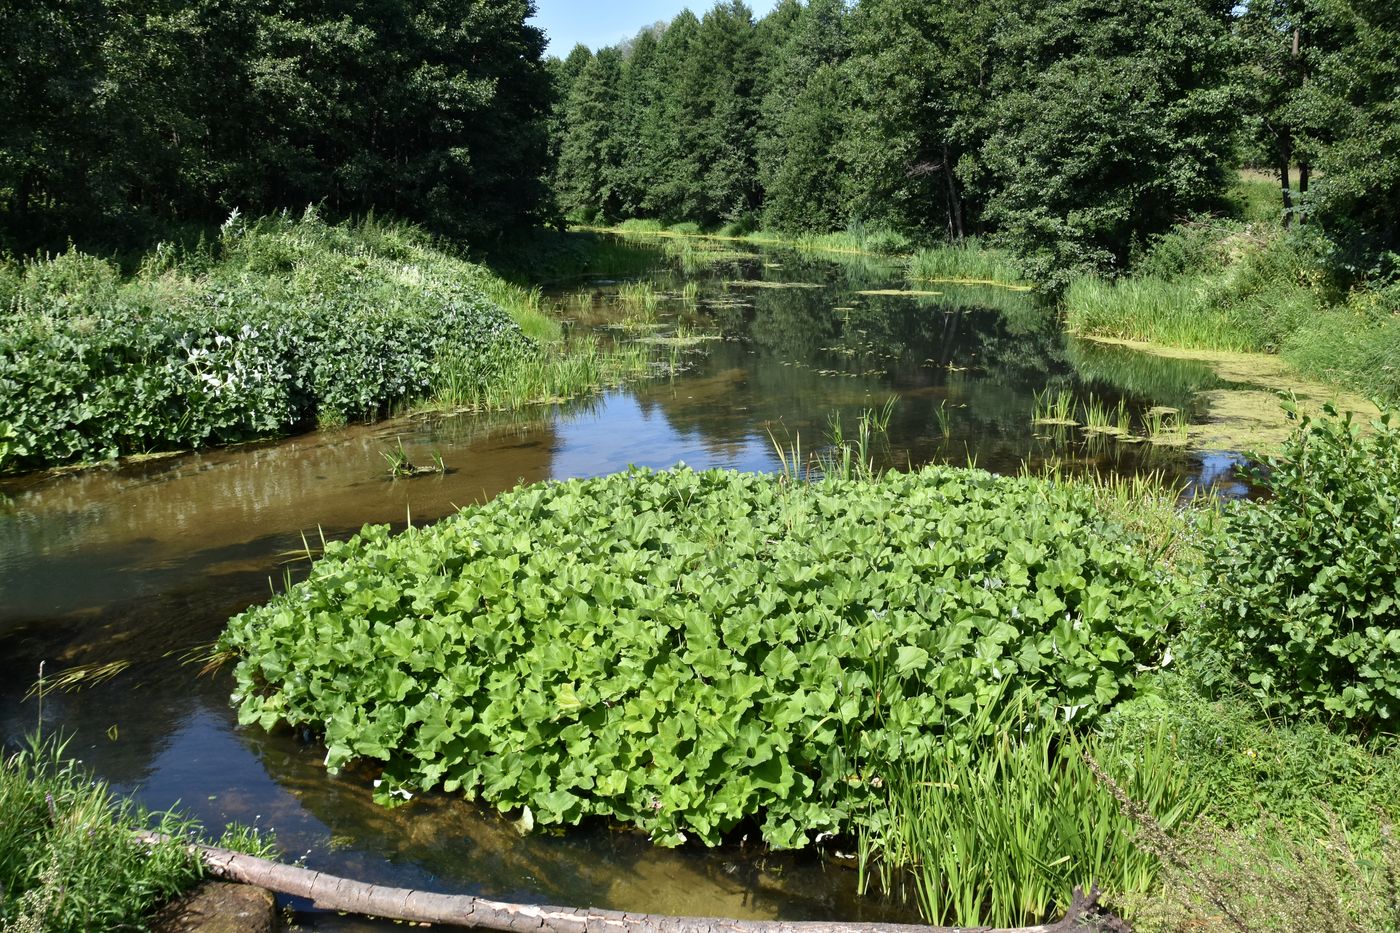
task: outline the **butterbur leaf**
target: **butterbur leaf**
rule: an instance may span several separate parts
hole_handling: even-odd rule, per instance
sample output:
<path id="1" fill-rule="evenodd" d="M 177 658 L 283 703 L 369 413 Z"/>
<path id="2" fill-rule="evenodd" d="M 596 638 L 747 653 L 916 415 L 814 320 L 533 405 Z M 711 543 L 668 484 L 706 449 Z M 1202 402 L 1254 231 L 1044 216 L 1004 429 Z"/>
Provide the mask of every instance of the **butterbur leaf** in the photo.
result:
<path id="1" fill-rule="evenodd" d="M 1138 659 L 1162 656 L 1168 621 L 1160 608 L 1174 602 L 1129 531 L 1098 517 L 1090 495 L 1071 486 L 936 467 L 916 473 L 788 485 L 776 478 L 721 471 L 647 471 L 523 487 L 427 528 L 395 536 L 381 525 L 327 548 L 303 584 L 231 621 L 221 646 L 238 654 L 239 720 L 269 727 L 282 719 L 323 727 L 336 767 L 355 757 L 385 757 L 384 770 L 418 789 L 441 784 L 548 826 L 598 816 L 630 822 L 667 845 L 688 837 L 713 845 L 742 820 L 755 818 L 772 847 L 800 846 L 819 832 L 846 831 L 875 793 L 848 761 L 870 774 L 910 754 L 965 746 L 1016 684 L 1043 710 L 1076 705 L 1075 722 L 1087 722 L 1130 690 Z M 1113 624 L 1098 626 L 1078 612 L 1090 592 Z M 1044 568 L 1033 576 L 1019 572 L 1033 559 Z"/>

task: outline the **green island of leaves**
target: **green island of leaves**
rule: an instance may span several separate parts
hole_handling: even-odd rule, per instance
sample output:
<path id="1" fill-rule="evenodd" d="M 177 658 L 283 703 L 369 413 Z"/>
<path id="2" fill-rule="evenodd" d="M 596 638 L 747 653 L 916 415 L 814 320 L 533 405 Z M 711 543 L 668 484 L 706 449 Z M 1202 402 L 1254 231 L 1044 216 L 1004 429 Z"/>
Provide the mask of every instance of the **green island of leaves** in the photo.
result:
<path id="1" fill-rule="evenodd" d="M 233 620 L 220 647 L 239 656 L 236 699 L 242 723 L 323 728 L 333 772 L 356 758 L 382 761 L 381 797 L 439 788 L 483 799 L 508 812 L 528 807 L 537 824 L 573 824 L 594 815 L 636 825 L 670 846 L 692 836 L 710 845 L 750 818 L 775 848 L 801 846 L 817 833 L 847 830 L 876 797 L 892 762 L 977 737 L 976 717 L 1014 689 L 1045 719 L 1088 719 L 1129 694 L 1136 667 L 1156 660 L 1168 632 L 1171 587 L 1133 533 L 1105 517 L 1082 487 L 935 466 L 916 473 L 805 483 L 736 472 L 646 471 L 521 488 L 434 526 L 393 536 L 385 526 L 369 526 L 349 542 L 329 544 L 308 581 Z"/>

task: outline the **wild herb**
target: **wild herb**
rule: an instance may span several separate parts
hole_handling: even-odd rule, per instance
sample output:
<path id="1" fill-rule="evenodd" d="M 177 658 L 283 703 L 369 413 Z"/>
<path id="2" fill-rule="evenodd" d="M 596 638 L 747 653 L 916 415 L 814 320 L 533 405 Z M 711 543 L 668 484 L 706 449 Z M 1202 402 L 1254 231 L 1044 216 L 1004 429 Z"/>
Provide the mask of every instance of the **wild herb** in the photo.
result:
<path id="1" fill-rule="evenodd" d="M 236 701 L 243 724 L 309 726 L 323 730 L 332 772 L 359 758 L 382 762 L 381 798 L 439 788 L 486 800 L 507 812 L 529 808 L 536 825 L 571 824 L 596 815 L 639 826 L 667 846 L 691 837 L 712 845 L 750 819 L 775 848 L 801 846 L 818 833 L 848 830 L 879 798 L 890 765 L 975 739 L 980 712 L 997 704 L 1008 682 L 1029 691 L 1033 715 L 1082 723 L 1129 694 L 1137 666 L 1157 663 L 1164 644 L 1171 594 L 1132 534 L 1102 516 L 1088 490 L 1040 480 L 1000 478 L 978 471 L 931 468 L 917 473 L 815 481 L 728 472 L 646 471 L 521 488 L 434 526 L 393 535 L 380 525 L 328 547 L 306 582 L 231 621 L 220 648 L 238 656 Z"/>
<path id="2" fill-rule="evenodd" d="M 1340 416 L 1329 405 L 1323 417 L 1300 416 L 1290 404 L 1288 413 L 1300 423 L 1279 456 L 1267 459 L 1254 478 L 1272 494 L 1263 501 L 1237 503 L 1226 509 L 1207 558 L 1210 576 L 1201 633 L 1204 644 L 1222 659 L 1218 680 L 1241 683 L 1267 710 L 1285 713 L 1316 712 L 1365 728 L 1393 729 L 1400 720 L 1400 486 L 1400 423 L 1393 411 L 1382 414 L 1368 433 L 1350 415 Z"/>

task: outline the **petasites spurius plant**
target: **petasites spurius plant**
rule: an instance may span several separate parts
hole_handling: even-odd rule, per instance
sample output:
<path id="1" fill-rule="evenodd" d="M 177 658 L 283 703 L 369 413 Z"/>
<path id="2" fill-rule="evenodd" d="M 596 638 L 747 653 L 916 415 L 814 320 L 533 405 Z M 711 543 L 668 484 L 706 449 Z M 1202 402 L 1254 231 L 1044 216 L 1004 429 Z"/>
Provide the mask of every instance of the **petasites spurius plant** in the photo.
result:
<path id="1" fill-rule="evenodd" d="M 817 834 L 851 828 L 879 797 L 890 763 L 975 738 L 976 723 L 1006 695 L 1030 696 L 1034 715 L 1079 724 L 1131 693 L 1137 667 L 1157 661 L 1167 633 L 1171 585 L 1133 534 L 1103 516 L 1082 486 L 938 467 L 914 473 L 807 483 L 737 472 L 645 471 L 520 488 L 428 528 L 393 535 L 382 525 L 328 546 L 304 583 L 232 620 L 219 647 L 238 658 L 235 701 L 242 724 L 306 726 L 323 733 L 332 772 L 359 758 L 382 763 L 380 797 L 439 788 L 487 801 L 504 811 L 530 810 L 536 825 L 573 824 L 595 815 L 638 826 L 668 846 L 692 836 L 711 846 L 749 820 L 775 848 L 800 847 Z"/>

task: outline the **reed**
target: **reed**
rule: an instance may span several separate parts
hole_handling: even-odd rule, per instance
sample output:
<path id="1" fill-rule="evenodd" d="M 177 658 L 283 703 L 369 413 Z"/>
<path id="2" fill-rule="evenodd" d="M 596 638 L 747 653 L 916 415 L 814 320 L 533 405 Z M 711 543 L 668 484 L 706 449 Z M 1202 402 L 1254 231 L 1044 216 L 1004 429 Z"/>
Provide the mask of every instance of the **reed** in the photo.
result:
<path id="1" fill-rule="evenodd" d="M 907 276 L 914 281 L 998 286 L 1015 290 L 1030 291 L 1031 287 L 1008 252 L 983 246 L 973 239 L 919 250 L 910 257 L 907 269 Z"/>
<path id="2" fill-rule="evenodd" d="M 163 902 L 193 886 L 202 875 L 201 867 L 182 842 L 198 831 L 197 823 L 177 813 L 149 813 L 114 795 L 107 784 L 95 780 L 68 758 L 64 741 L 35 737 L 23 751 L 7 753 L 0 763 L 0 924 L 5 930 L 77 933 L 93 930 L 145 929 L 150 913 Z M 255 831 L 230 829 L 219 844 L 262 856 L 270 854 L 271 845 Z M 133 830 L 151 828 L 173 839 L 149 847 L 134 839 Z"/>
<path id="3" fill-rule="evenodd" d="M 617 293 L 618 300 L 623 306 L 635 309 L 654 310 L 659 304 L 660 296 L 655 287 L 650 281 L 625 282 L 618 286 Z"/>
<path id="4" fill-rule="evenodd" d="M 1184 446 L 1188 441 L 1188 426 L 1180 410 L 1158 406 L 1149 410 L 1144 417 L 1144 432 L 1146 440 L 1152 444 L 1162 446 Z"/>
<path id="5" fill-rule="evenodd" d="M 942 399 L 934 412 L 935 423 L 940 434 L 945 440 L 950 437 L 952 432 L 951 419 L 951 415 L 947 399 Z"/>
<path id="6" fill-rule="evenodd" d="M 450 357 L 442 361 L 432 407 L 460 410 L 509 410 L 538 404 L 557 403 L 620 385 L 627 381 L 651 375 L 655 370 L 647 347 L 636 344 L 602 346 L 596 338 L 589 336 L 566 343 L 547 347 L 500 362 L 489 380 L 481 378 L 481 369 L 475 359 L 462 357 Z"/>
<path id="7" fill-rule="evenodd" d="M 1033 424 L 1053 426 L 1076 426 L 1079 422 L 1073 417 L 1074 407 L 1073 394 L 1065 389 L 1053 392 L 1047 387 L 1044 391 L 1034 392 Z"/>
<path id="8" fill-rule="evenodd" d="M 1189 280 L 1172 280 L 1150 276 L 1109 281 L 1097 278 L 1082 278 L 1070 283 L 1063 299 L 1066 327 L 1074 333 L 1101 337 L 1159 343 L 1183 347 L 1237 352 L 1262 349 L 1256 336 L 1225 310 L 1209 302 L 1199 283 Z"/>
<path id="9" fill-rule="evenodd" d="M 1131 419 L 1125 401 L 1120 401 L 1115 408 L 1092 396 L 1084 404 L 1082 409 L 1084 416 L 1084 429 L 1087 433 L 1124 437 L 1131 433 Z"/>
<path id="10" fill-rule="evenodd" d="M 1177 763 L 1165 730 L 1154 741 L 1128 746 L 1079 737 L 1066 726 L 1013 706 L 1010 716 L 984 724 L 983 739 L 961 747 L 950 744 L 921 757 L 899 760 L 886 778 L 886 810 L 878 815 L 875 828 L 863 829 L 858 849 L 862 889 L 878 881 L 879 888 L 916 903 L 926 922 L 937 925 L 1010 927 L 1045 922 L 1067 908 L 1075 885 L 1100 887 L 1109 899 L 1152 891 L 1160 870 L 1156 859 L 1133 844 L 1135 825 L 1093 773 L 1085 757 L 1110 763 L 1120 784 L 1165 828 L 1179 826 L 1199 813 L 1204 801 L 1193 791 L 1188 775 Z"/>

